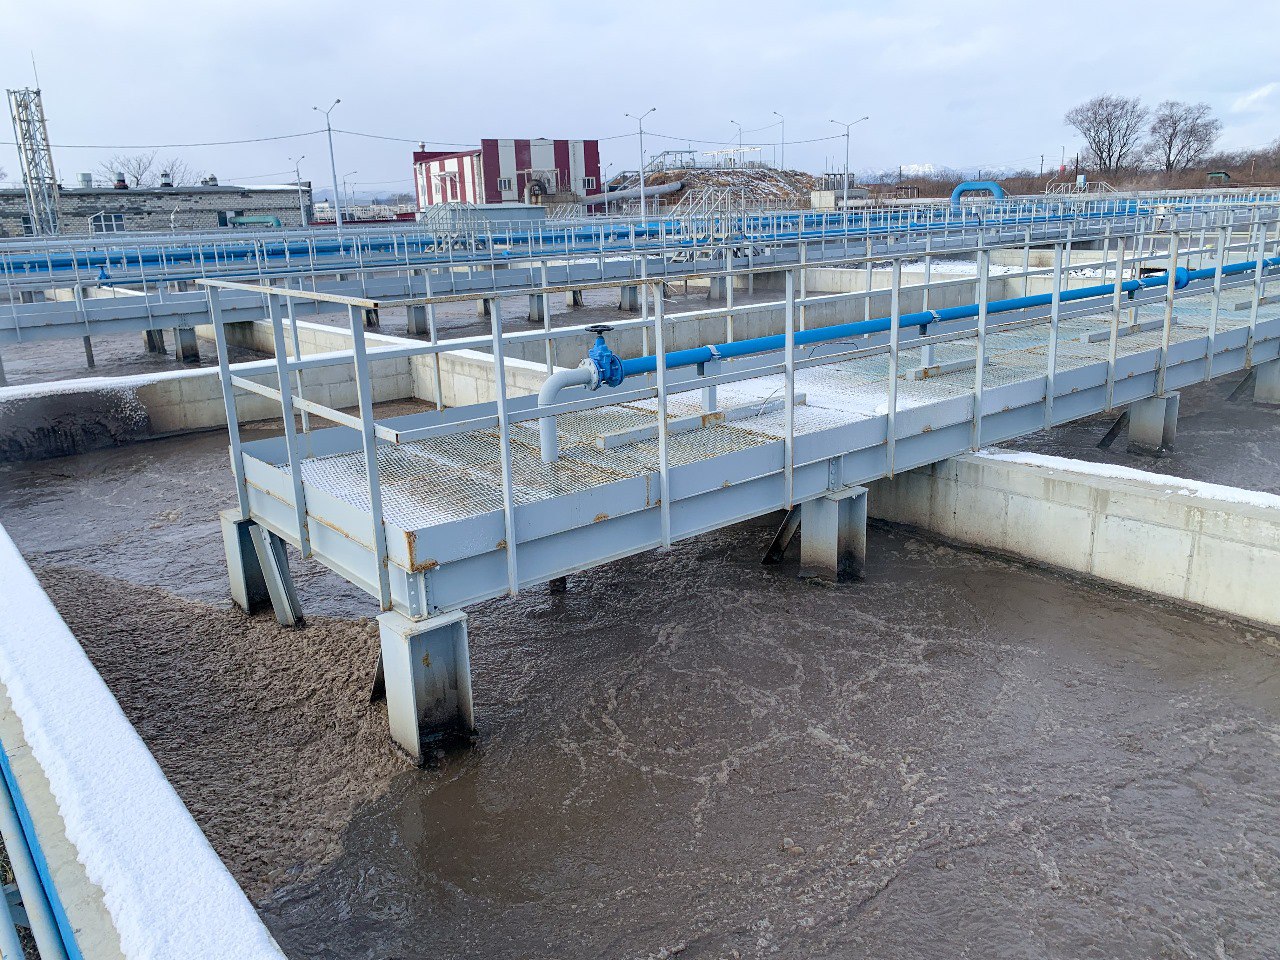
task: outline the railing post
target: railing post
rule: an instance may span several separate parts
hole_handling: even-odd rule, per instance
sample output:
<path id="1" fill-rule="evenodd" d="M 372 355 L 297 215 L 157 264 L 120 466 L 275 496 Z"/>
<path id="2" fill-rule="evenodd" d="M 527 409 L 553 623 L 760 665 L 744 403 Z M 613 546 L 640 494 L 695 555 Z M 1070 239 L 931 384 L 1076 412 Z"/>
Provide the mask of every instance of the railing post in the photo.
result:
<path id="1" fill-rule="evenodd" d="M 218 352 L 220 382 L 230 441 L 230 457 L 235 481 L 240 519 L 247 520 L 250 515 L 237 409 L 231 376 L 225 330 L 223 324 L 218 288 L 208 286 L 206 290 L 209 313 Z"/>
<path id="2" fill-rule="evenodd" d="M 392 609 L 386 537 L 380 487 L 380 477 L 377 455 L 378 442 L 373 411 L 372 387 L 365 338 L 362 311 L 353 305 L 348 307 L 349 320 L 353 341 L 353 360 L 361 425 L 361 435 L 369 493 L 374 558 L 381 610 L 386 611 Z"/>
<path id="3" fill-rule="evenodd" d="M 301 453 L 295 427 L 292 385 L 288 372 L 288 352 L 283 332 L 283 325 L 278 294 L 271 293 L 267 296 L 269 317 L 272 329 L 278 385 L 281 401 L 283 425 L 288 454 L 300 548 L 303 557 L 311 557 L 311 552 L 304 487 L 301 469 Z"/>
<path id="4" fill-rule="evenodd" d="M 507 397 L 500 300 L 495 299 L 491 313 L 491 335 L 494 360 L 495 388 L 495 398 L 499 423 L 499 436 L 503 502 L 505 551 L 509 594 L 514 597 L 519 591 L 516 546 L 517 533 L 514 514 L 514 500 L 510 428 L 508 420 Z"/>
<path id="5" fill-rule="evenodd" d="M 1225 263 L 1228 227 L 1218 227 L 1217 237 L 1212 300 L 1207 341 L 1207 349 L 1204 380 L 1207 382 L 1212 379 L 1214 362 L 1216 358 L 1216 339 L 1221 301 L 1223 277 L 1223 268 Z"/>
<path id="6" fill-rule="evenodd" d="M 1156 389 L 1156 397 L 1165 396 L 1168 360 L 1176 287 L 1176 276 L 1180 250 L 1180 234 L 1174 230 L 1169 236 L 1168 280 L 1166 286 L 1164 322 L 1162 328 L 1160 353 Z"/>
<path id="7" fill-rule="evenodd" d="M 785 355 L 784 359 L 785 401 L 785 434 L 784 455 L 785 505 L 788 510 L 794 505 L 794 445 L 795 411 L 795 272 L 788 270 L 785 275 Z"/>
<path id="8" fill-rule="evenodd" d="M 1116 242 L 1116 275 L 1113 292 L 1111 327 L 1109 335 L 1106 400 L 1106 408 L 1109 412 L 1114 406 L 1114 392 L 1120 318 L 1122 313 L 1122 301 L 1124 277 L 1125 239 L 1122 235 Z"/>
<path id="9" fill-rule="evenodd" d="M 661 546 L 668 550 L 672 544 L 671 533 L 670 480 L 667 417 L 667 372 L 664 328 L 665 324 L 664 307 L 661 297 L 656 297 L 654 316 L 656 352 L 657 410 L 660 507 Z"/>
<path id="10" fill-rule="evenodd" d="M 1245 369 L 1253 367 L 1253 353 L 1259 308 L 1264 285 L 1263 278 L 1266 243 L 1269 232 L 1269 224 L 1261 223 L 1261 213 L 1259 210 L 1256 229 L 1257 241 L 1254 253 L 1255 264 L 1246 348 Z"/>
<path id="11" fill-rule="evenodd" d="M 984 379 L 986 348 L 986 331 L 988 311 L 989 264 L 990 256 L 989 251 L 985 247 L 978 249 L 978 312 L 976 334 L 975 361 L 975 377 L 973 407 L 973 423 L 971 441 L 971 448 L 976 451 L 981 447 L 981 430 L 983 411 Z"/>
<path id="12" fill-rule="evenodd" d="M 899 360 L 899 348 L 901 307 L 900 300 L 901 278 L 901 257 L 895 257 L 892 261 L 890 299 L 890 320 L 889 363 L 887 393 L 886 424 L 886 459 L 887 475 L 892 478 L 895 473 L 896 441 L 896 408 Z"/>
<path id="13" fill-rule="evenodd" d="M 1058 344 L 1063 274 L 1063 248 L 1061 244 L 1055 244 L 1051 302 L 1050 327 L 1048 349 L 1046 384 L 1045 417 L 1044 425 L 1047 430 L 1053 426 L 1053 406 L 1056 395 L 1056 359 Z"/>

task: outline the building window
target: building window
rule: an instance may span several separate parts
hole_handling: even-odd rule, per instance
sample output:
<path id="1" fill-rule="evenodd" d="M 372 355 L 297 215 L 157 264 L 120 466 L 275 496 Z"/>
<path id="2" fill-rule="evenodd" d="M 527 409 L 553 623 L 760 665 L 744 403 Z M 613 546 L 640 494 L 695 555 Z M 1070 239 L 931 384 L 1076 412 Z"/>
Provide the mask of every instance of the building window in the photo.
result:
<path id="1" fill-rule="evenodd" d="M 504 192 L 511 191 L 513 187 L 511 178 L 498 178 L 498 189 Z"/>
<path id="2" fill-rule="evenodd" d="M 93 215 L 89 218 L 91 233 L 106 233 L 121 232 L 125 231 L 124 215 L 120 213 L 109 213 L 104 211 Z"/>
<path id="3" fill-rule="evenodd" d="M 591 190 L 597 188 L 597 181 L 595 177 L 583 177 L 583 186 L 584 190 Z"/>
<path id="4" fill-rule="evenodd" d="M 32 220 L 30 215 L 24 214 L 21 218 L 21 224 L 23 235 L 28 236 L 34 235 L 34 230 Z"/>

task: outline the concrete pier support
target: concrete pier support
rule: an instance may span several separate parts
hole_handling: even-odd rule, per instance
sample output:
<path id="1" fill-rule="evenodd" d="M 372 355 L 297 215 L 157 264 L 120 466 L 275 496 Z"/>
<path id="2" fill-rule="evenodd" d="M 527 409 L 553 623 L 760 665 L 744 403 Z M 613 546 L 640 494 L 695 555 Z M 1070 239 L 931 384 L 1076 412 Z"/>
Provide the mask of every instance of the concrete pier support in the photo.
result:
<path id="1" fill-rule="evenodd" d="M 572 308 L 582 307 L 584 303 L 582 290 L 568 290 L 565 295 L 565 302 L 567 307 Z"/>
<path id="2" fill-rule="evenodd" d="M 1174 391 L 1163 396 L 1147 398 L 1131 405 L 1129 409 L 1129 425 L 1128 448 L 1130 452 L 1154 454 L 1173 444 L 1175 440 L 1180 395 Z"/>
<path id="3" fill-rule="evenodd" d="M 241 519 L 235 511 L 221 511 L 220 516 L 232 600 L 246 613 L 253 614 L 270 605 L 282 626 L 298 626 L 302 621 L 301 609 L 289 570 L 284 540 L 252 521 Z"/>
<path id="4" fill-rule="evenodd" d="M 379 328 L 380 324 L 379 312 L 377 308 L 364 308 L 363 313 L 363 320 L 365 328 L 370 329 L 374 329 Z"/>
<path id="5" fill-rule="evenodd" d="M 709 279 L 708 296 L 708 300 L 725 300 L 727 296 L 727 285 L 726 278 L 722 276 L 714 276 Z"/>
<path id="6" fill-rule="evenodd" d="M 619 309 L 629 311 L 639 311 L 640 307 L 639 287 L 635 285 L 621 286 L 620 293 Z"/>
<path id="7" fill-rule="evenodd" d="M 1280 358 L 1256 366 L 1253 402 L 1261 404 L 1280 405 Z"/>
<path id="8" fill-rule="evenodd" d="M 530 294 L 528 298 L 529 302 L 529 314 L 528 318 L 530 322 L 542 323 L 546 318 L 544 308 L 546 301 L 542 294 Z"/>
<path id="9" fill-rule="evenodd" d="M 427 309 L 426 305 L 412 305 L 407 307 L 408 333 L 412 335 L 429 335 L 429 327 Z"/>
<path id="10" fill-rule="evenodd" d="M 852 486 L 831 492 L 801 505 L 800 524 L 801 548 L 801 576 L 816 577 L 834 582 L 863 579 L 867 546 L 867 487 Z"/>
<path id="11" fill-rule="evenodd" d="M 488 298 L 484 298 L 477 301 L 477 316 L 486 319 L 491 317 L 491 300 Z"/>
<path id="12" fill-rule="evenodd" d="M 144 332 L 144 344 L 145 348 L 148 353 L 167 353 L 164 338 L 163 330 L 148 330 Z"/>
<path id="13" fill-rule="evenodd" d="M 175 343 L 175 354 L 178 360 L 184 363 L 199 363 L 200 357 L 198 343 L 195 330 L 191 328 L 175 328 L 173 331 Z"/>
<path id="14" fill-rule="evenodd" d="M 427 743 L 446 737 L 470 735 L 474 725 L 466 613 L 458 611 L 422 619 L 410 619 L 392 610 L 378 616 L 383 674 L 385 682 L 390 732 L 393 740 L 419 764 L 425 760 Z"/>

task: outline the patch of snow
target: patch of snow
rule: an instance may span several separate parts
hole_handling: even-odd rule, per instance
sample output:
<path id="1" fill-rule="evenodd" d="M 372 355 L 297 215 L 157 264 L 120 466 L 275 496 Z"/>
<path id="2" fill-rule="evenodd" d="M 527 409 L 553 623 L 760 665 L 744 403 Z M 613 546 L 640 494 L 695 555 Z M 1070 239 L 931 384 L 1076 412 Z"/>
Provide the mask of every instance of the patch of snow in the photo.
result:
<path id="1" fill-rule="evenodd" d="M 1200 498 L 1280 510 L 1280 495 L 1154 473 L 1117 465 L 1097 463 L 1033 453 L 1001 449 L 983 449 L 975 455 L 987 459 L 1060 470 L 1096 477 L 1129 481 L 1160 488 L 1161 492 L 1193 496 Z"/>
<path id="2" fill-rule="evenodd" d="M 946 275 L 977 276 L 977 261 L 966 260 L 934 259 L 931 263 L 930 268 L 931 275 Z M 1003 275 L 1020 272 L 1020 267 L 991 263 L 989 267 L 989 276 Z M 903 260 L 903 269 L 917 269 L 923 272 L 924 266 L 924 260 Z"/>
<path id="3" fill-rule="evenodd" d="M 0 676 L 32 752 L 47 778 L 70 840 L 90 881 L 99 886 L 128 960 L 206 960 L 212 956 L 252 960 L 282 960 L 284 956 L 243 893 L 200 830 L 5 531 L 0 526 Z"/>

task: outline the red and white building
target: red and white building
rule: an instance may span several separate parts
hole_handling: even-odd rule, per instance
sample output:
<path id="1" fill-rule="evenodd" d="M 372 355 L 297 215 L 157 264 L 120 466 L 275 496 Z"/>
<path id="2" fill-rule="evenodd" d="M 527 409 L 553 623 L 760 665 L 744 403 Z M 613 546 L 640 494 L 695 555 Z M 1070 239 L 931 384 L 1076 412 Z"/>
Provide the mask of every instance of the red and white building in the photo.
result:
<path id="1" fill-rule="evenodd" d="M 536 202 L 539 197 L 570 193 L 584 198 L 602 191 L 599 145 L 597 140 L 484 139 L 480 148 L 453 152 L 418 150 L 413 153 L 414 179 L 419 209 L 443 203 L 495 204 Z"/>

